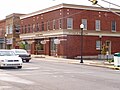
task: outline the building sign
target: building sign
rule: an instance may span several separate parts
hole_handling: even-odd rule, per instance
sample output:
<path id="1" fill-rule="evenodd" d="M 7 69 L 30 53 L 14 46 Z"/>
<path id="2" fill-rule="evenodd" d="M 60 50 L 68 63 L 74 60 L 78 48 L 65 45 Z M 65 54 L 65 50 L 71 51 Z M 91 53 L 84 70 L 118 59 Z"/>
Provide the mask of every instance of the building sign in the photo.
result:
<path id="1" fill-rule="evenodd" d="M 7 44 L 12 44 L 13 41 L 12 38 L 10 38 L 8 39 L 7 37 Z"/>
<path id="2" fill-rule="evenodd" d="M 54 39 L 54 43 L 56 44 L 60 44 L 60 40 L 58 39 Z"/>

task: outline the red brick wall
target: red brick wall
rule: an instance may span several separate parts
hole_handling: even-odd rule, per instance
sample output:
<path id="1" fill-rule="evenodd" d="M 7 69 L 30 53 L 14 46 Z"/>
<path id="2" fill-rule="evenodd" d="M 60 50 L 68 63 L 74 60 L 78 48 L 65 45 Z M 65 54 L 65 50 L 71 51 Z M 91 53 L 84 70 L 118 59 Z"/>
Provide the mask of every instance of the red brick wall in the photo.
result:
<path id="1" fill-rule="evenodd" d="M 1 20 L 0 23 L 0 37 L 4 37 L 6 30 L 6 21 L 5 20 Z"/>
<path id="2" fill-rule="evenodd" d="M 119 26 L 120 20 L 119 16 L 116 15 L 110 12 L 100 11 L 94 11 L 78 9 L 63 8 L 61 9 L 55 10 L 50 12 L 44 13 L 43 14 L 34 16 L 24 19 L 21 20 L 21 26 L 24 26 L 30 24 L 30 25 L 38 23 L 40 24 L 40 33 L 41 31 L 41 22 L 44 21 L 44 27 L 45 31 L 47 30 L 47 26 L 46 25 L 49 20 L 50 22 L 50 30 L 53 30 L 53 21 L 55 18 L 56 22 L 56 29 L 59 29 L 59 24 L 58 19 L 62 17 L 63 21 L 62 26 L 64 27 L 61 29 L 67 29 L 67 18 L 73 18 L 73 30 L 80 30 L 81 19 L 87 19 L 87 31 L 94 31 L 96 34 L 95 27 L 95 20 L 100 20 L 101 24 L 101 31 L 96 33 L 108 33 L 114 34 L 111 31 L 111 21 L 115 20 L 117 24 L 116 30 L 117 29 L 115 33 L 120 31 L 120 27 Z M 68 58 L 72 58 L 78 56 L 80 56 L 80 36 L 78 35 L 69 35 L 64 39 L 68 39 L 65 41 L 61 41 L 60 45 L 58 45 L 58 55 L 63 56 L 67 56 Z M 97 36 L 84 36 L 83 39 L 83 55 L 87 56 L 88 55 L 98 55 L 100 51 L 98 50 L 96 50 L 96 40 L 99 40 L 99 37 Z M 112 37 L 102 36 L 102 42 L 103 44 L 106 40 L 110 40 L 111 42 L 111 47 L 112 53 L 117 52 L 119 52 L 120 50 L 119 45 L 120 47 L 120 39 L 117 37 Z M 48 55 L 50 55 L 50 41 L 45 45 L 46 47 L 46 51 L 44 52 Z M 31 31 L 32 33 L 32 28 Z"/>
<path id="3" fill-rule="evenodd" d="M 67 39 L 67 46 L 66 44 L 67 48 L 63 48 L 66 50 L 66 55 L 67 53 L 68 58 L 72 58 L 78 56 L 80 56 L 80 49 L 81 51 L 80 47 L 81 49 L 80 42 L 81 44 L 80 40 L 80 36 L 68 36 Z M 91 56 L 98 55 L 100 51 L 96 49 L 96 41 L 99 40 L 99 37 L 95 36 L 84 36 L 83 39 L 84 37 L 83 44 L 83 56 Z M 102 45 L 108 40 L 112 41 L 111 42 L 111 54 L 114 54 L 116 52 L 120 52 L 120 47 L 119 49 L 120 45 L 120 42 L 119 44 L 120 38 L 110 37 L 103 36 L 101 40 L 102 40 Z"/>

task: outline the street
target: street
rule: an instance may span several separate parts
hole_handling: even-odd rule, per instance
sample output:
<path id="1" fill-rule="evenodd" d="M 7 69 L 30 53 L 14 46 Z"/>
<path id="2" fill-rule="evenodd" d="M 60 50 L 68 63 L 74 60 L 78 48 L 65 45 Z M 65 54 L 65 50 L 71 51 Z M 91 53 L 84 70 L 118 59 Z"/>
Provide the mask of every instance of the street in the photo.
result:
<path id="1" fill-rule="evenodd" d="M 28 63 L 23 63 L 23 67 L 22 69 L 18 69 L 8 68 L 0 69 L 0 90 L 120 90 L 120 72 L 119 70 L 115 70 L 104 68 L 99 67 L 89 66 L 82 64 L 73 64 L 62 62 L 57 62 L 50 60 L 52 61 L 48 60 L 53 58 L 34 58 Z"/>

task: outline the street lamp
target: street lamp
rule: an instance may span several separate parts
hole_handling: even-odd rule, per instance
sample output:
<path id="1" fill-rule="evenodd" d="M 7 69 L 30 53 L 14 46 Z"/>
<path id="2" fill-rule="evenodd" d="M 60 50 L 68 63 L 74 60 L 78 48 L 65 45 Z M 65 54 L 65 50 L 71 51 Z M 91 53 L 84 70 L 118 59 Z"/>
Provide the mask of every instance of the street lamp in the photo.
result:
<path id="1" fill-rule="evenodd" d="M 102 47 L 102 35 L 100 33 L 99 37 L 100 41 L 100 54 L 99 52 L 100 56 L 100 60 L 101 59 L 101 55 Z"/>
<path id="2" fill-rule="evenodd" d="M 82 24 L 80 25 L 81 33 L 81 59 L 80 63 L 83 63 L 83 33 L 84 25 Z"/>

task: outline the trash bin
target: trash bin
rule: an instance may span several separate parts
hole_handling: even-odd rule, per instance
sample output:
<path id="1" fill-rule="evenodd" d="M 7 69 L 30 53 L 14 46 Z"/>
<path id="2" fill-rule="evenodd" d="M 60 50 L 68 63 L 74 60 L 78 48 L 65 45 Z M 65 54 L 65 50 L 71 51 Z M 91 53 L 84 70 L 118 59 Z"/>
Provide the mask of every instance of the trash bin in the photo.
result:
<path id="1" fill-rule="evenodd" d="M 120 65 L 120 53 L 115 53 L 114 56 L 114 66 L 115 66 L 119 67 Z"/>

